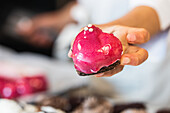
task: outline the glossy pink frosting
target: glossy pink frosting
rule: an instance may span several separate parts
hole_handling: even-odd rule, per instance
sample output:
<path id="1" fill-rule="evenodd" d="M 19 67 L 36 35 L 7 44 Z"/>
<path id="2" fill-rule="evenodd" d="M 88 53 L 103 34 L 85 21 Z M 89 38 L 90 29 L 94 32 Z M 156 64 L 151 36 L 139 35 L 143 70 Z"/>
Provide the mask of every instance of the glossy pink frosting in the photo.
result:
<path id="1" fill-rule="evenodd" d="M 118 60 L 120 60 L 122 52 L 122 45 L 118 38 L 116 37 L 112 34 L 110 34 L 102 32 L 102 30 L 98 28 L 93 25 L 89 25 L 89 28 L 88 26 L 84 28 L 84 30 L 79 33 L 76 38 L 73 45 L 72 52 L 72 57 L 74 64 L 75 68 L 80 71 L 87 74 L 97 73 L 102 67 L 107 66 L 108 66 L 114 63 Z"/>

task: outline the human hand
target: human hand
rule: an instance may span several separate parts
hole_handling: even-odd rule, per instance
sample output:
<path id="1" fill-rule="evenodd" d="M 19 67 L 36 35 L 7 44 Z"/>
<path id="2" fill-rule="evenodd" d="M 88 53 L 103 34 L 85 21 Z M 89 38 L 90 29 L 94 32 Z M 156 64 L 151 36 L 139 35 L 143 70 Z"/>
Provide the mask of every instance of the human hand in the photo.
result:
<path id="1" fill-rule="evenodd" d="M 123 47 L 123 54 L 120 61 L 121 63 L 120 65 L 109 71 L 102 73 L 94 75 L 97 77 L 109 77 L 123 70 L 124 65 L 131 65 L 135 66 L 139 65 L 145 61 L 148 57 L 148 52 L 144 49 L 131 44 L 142 44 L 148 41 L 150 38 L 149 32 L 142 28 L 135 28 L 123 26 L 118 26 L 118 25 L 110 27 L 101 25 L 97 26 L 97 27 L 101 28 L 103 32 L 109 33 L 113 33 L 121 42 Z M 68 54 L 69 57 L 71 57 L 72 52 L 70 51 Z M 74 40 L 72 43 L 73 44 Z M 72 48 L 72 45 L 71 46 Z"/>
<path id="2" fill-rule="evenodd" d="M 66 25 L 70 23 L 76 23 L 76 22 L 72 17 L 70 14 L 70 9 L 78 3 L 75 1 L 71 1 L 73 2 L 70 2 L 64 7 L 57 11 L 54 11 L 41 14 L 37 15 L 30 20 L 28 21 L 21 22 L 21 25 L 20 23 L 18 27 L 17 25 L 16 31 L 19 35 L 23 36 L 24 40 L 27 42 L 36 46 L 44 47 L 48 47 L 51 46 L 54 40 L 53 37 L 50 37 L 48 31 L 52 31 L 50 32 L 53 36 L 53 34 L 61 32 L 61 31 L 65 26 Z M 44 30 L 44 29 L 48 32 L 43 32 Z"/>
<path id="3" fill-rule="evenodd" d="M 47 47 L 51 46 L 53 42 L 55 37 L 56 37 L 55 35 L 58 29 L 58 26 L 56 25 L 59 20 L 58 21 L 57 14 L 54 12 L 51 12 L 47 13 L 41 14 L 29 19 L 22 19 L 21 22 L 20 20 L 16 26 L 16 31 L 21 37 L 22 35 L 23 41 L 24 41 L 31 44 L 32 45 L 43 47 Z"/>

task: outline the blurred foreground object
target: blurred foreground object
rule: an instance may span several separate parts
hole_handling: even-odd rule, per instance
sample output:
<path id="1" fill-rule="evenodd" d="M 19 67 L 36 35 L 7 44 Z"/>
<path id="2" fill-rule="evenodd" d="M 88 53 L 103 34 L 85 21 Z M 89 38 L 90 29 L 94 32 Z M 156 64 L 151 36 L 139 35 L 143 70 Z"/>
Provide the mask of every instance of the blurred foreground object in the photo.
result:
<path id="1" fill-rule="evenodd" d="M 0 62 L 0 98 L 8 98 L 10 99 L 19 97 L 25 95 L 32 94 L 40 92 L 45 91 L 48 89 L 48 85 L 45 73 L 44 73 L 40 71 L 35 70 L 37 69 L 33 69 L 25 67 L 20 67 L 18 66 L 14 67 L 8 64 L 7 64 Z"/>

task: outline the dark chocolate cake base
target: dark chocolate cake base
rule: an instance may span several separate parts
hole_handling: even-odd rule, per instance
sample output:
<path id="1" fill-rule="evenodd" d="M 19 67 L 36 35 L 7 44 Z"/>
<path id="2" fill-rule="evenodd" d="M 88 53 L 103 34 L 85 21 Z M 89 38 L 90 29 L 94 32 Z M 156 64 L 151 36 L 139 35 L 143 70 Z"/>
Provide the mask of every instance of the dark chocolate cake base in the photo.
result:
<path id="1" fill-rule="evenodd" d="M 120 65 L 120 60 L 117 60 L 116 62 L 112 64 L 107 67 L 103 67 L 96 73 L 87 74 L 80 71 L 76 70 L 79 75 L 82 76 L 86 76 L 93 75 L 105 72 L 113 69 L 117 66 Z"/>

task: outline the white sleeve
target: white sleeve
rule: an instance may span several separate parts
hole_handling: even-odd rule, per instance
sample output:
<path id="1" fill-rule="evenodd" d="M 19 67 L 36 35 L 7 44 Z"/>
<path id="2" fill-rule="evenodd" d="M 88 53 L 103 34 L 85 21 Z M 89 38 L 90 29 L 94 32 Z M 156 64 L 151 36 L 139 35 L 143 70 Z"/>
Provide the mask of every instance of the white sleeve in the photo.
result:
<path id="1" fill-rule="evenodd" d="M 130 8 L 132 8 L 143 5 L 151 7 L 155 9 L 159 17 L 161 28 L 161 30 L 164 30 L 168 28 L 169 26 L 170 28 L 170 0 L 130 0 Z"/>

